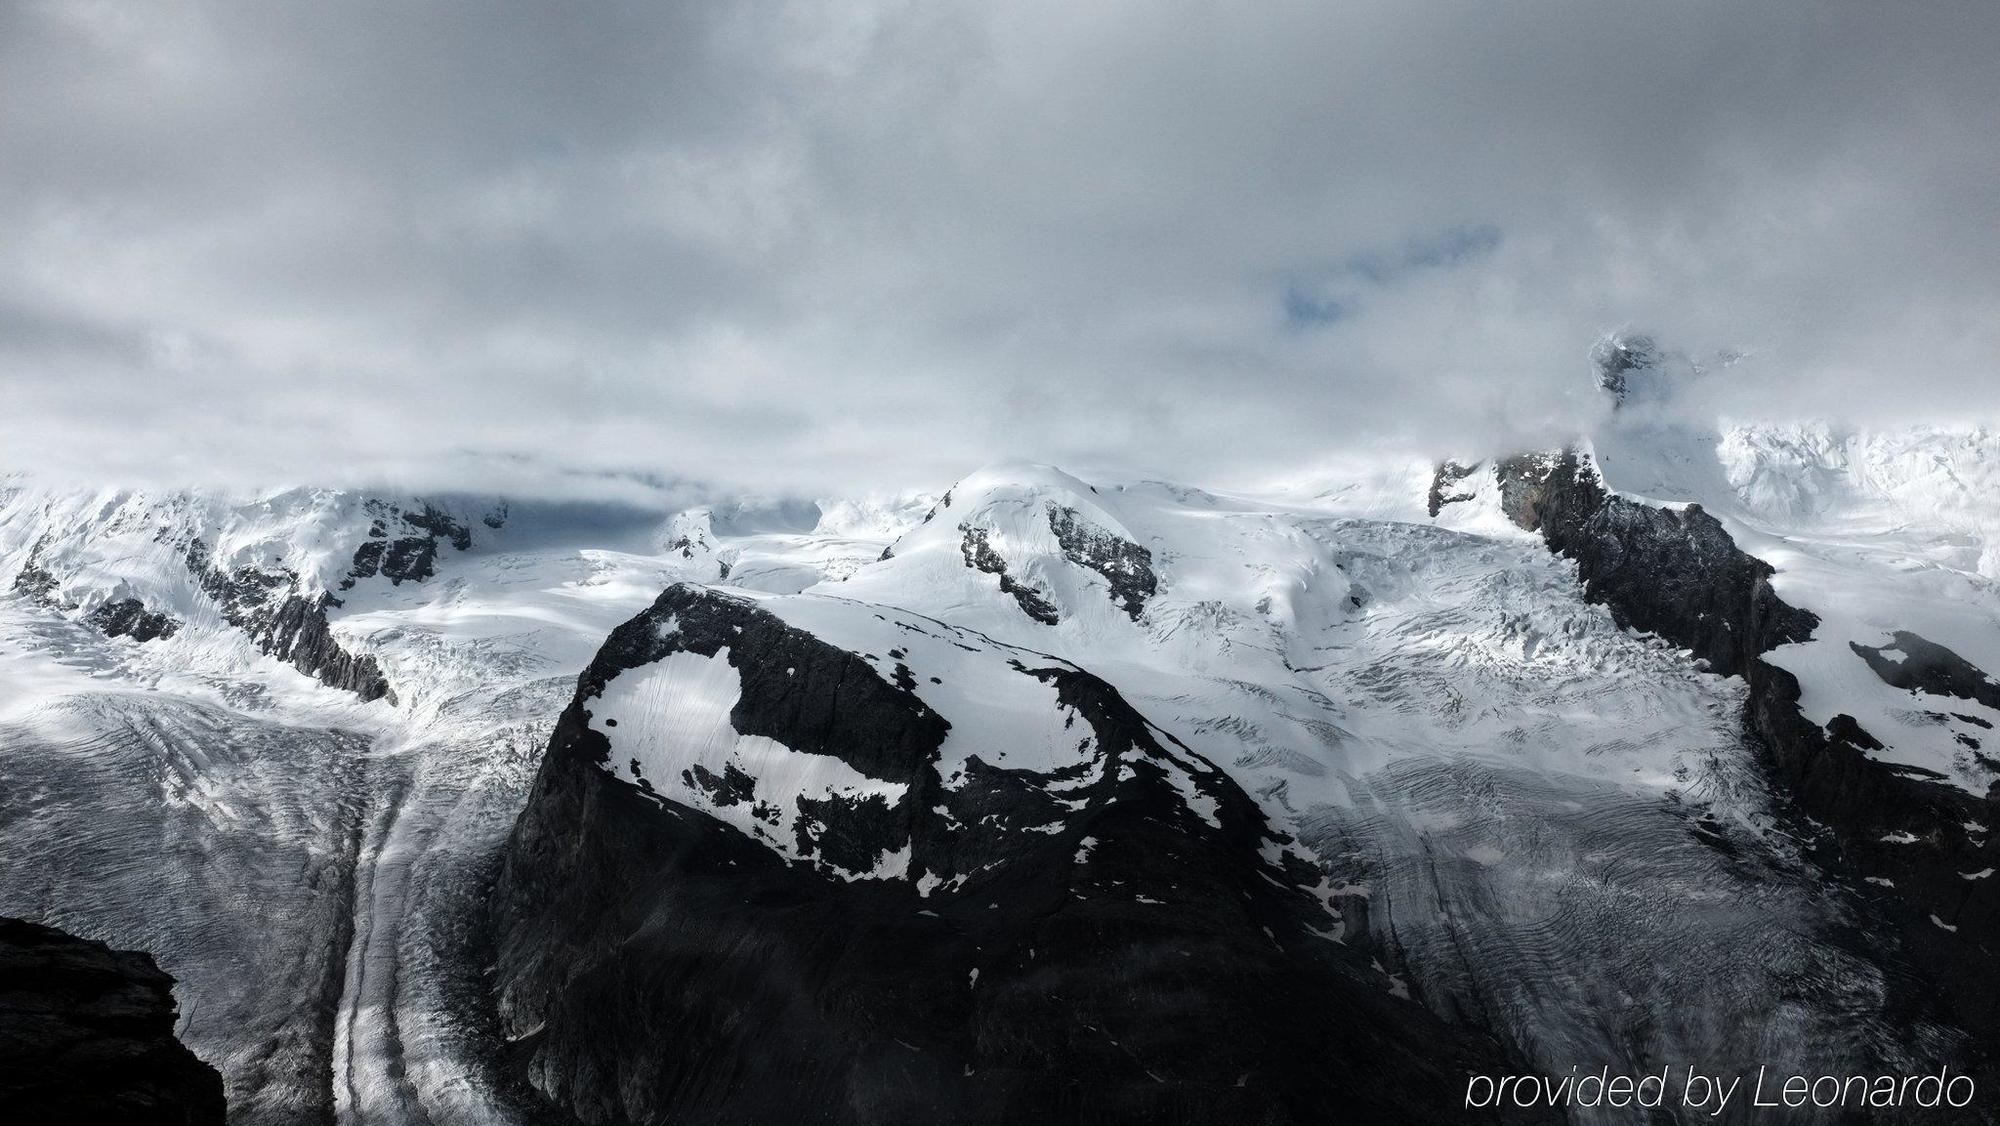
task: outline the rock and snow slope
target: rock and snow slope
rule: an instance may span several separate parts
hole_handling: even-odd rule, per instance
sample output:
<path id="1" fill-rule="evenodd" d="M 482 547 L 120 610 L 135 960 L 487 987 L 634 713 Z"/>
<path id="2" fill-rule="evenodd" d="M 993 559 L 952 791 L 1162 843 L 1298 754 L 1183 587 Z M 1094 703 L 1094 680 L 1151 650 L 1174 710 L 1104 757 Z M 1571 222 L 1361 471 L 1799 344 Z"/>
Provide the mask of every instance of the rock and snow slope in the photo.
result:
<path id="1" fill-rule="evenodd" d="M 0 689 L 0 910 L 151 952 L 180 980 L 184 1038 L 225 1074 L 233 1122 L 505 1122 L 518 1100 L 488 1063 L 493 1051 L 481 936 L 471 922 L 553 722 L 602 637 L 672 581 L 715 578 L 715 563 L 662 550 L 659 516 L 585 506 L 381 500 L 316 490 L 247 497 L 57 492 L 15 480 L 0 499 Z M 128 600 L 176 624 L 149 637 L 107 627 L 99 608 Z M 323 675 L 334 653 L 371 674 L 360 682 Z M 818 559 L 875 558 L 878 541 Z"/>
<path id="2" fill-rule="evenodd" d="M 1982 749 L 1994 683 L 1980 665 L 1908 626 L 1919 623 L 1986 660 L 1995 609 L 1990 581 L 1978 573 L 1983 499 L 1963 492 L 1984 436 L 1937 432 L 1804 443 L 1797 428 L 1742 427 L 1721 435 L 1628 414 L 1588 451 L 1504 461 L 1497 467 L 1505 510 L 1579 565 L 1590 598 L 1606 603 L 1623 623 L 1671 638 L 1717 669 L 1742 677 L 1750 693 L 1745 714 L 1774 793 L 1791 809 L 1809 856 L 1865 893 L 1860 923 L 1896 974 L 1903 1007 L 1926 1006 L 1985 1046 L 2000 1032 L 2000 1008 L 1990 987 L 1991 947 L 2000 931 L 2000 899 L 1980 875 L 2000 863 L 1989 830 L 1994 768 Z M 1786 450 L 1774 458 L 1830 502 L 1815 509 L 1770 502 L 1779 492 L 1743 450 Z M 1794 453 L 1807 444 L 1820 450 L 1897 449 L 1896 472 L 1843 468 L 1829 452 L 1815 470 L 1801 469 Z M 1906 451 L 1930 443 L 1939 449 L 1914 459 Z"/>
<path id="3" fill-rule="evenodd" d="M 1817 425 L 1727 425 L 1711 432 L 1640 418 L 1625 418 L 1597 438 L 1594 452 L 1608 489 L 1626 495 L 1666 502 L 1696 502 L 1718 518 L 1741 549 L 1777 568 L 1772 588 L 1786 602 L 1814 614 L 1821 622 L 1810 638 L 1773 651 L 1767 659 L 1799 677 L 1806 716 L 1821 726 L 1846 713 L 1882 744 L 1871 757 L 1985 795 L 2000 778 L 2000 761 L 1983 746 L 2000 717 L 1983 672 L 1954 678 L 1947 667 L 2000 668 L 2000 438 L 1985 430 L 1926 428 L 1866 434 Z M 1912 662 L 1938 671 L 1936 675 L 1893 671 Z"/>
<path id="4" fill-rule="evenodd" d="M 678 584 L 614 633 L 579 683 L 509 847 L 496 910 L 503 1017 L 536 1087 L 587 1122 L 748 1121 L 1309 1121 L 1344 1112 L 1378 1120 L 1415 1120 L 1445 1112 L 1460 1069 L 1498 1063 L 1494 1047 L 1394 996 L 1362 950 L 1331 942 L 1314 872 L 1228 776 L 1137 714 L 1109 685 L 1067 662 L 905 612 L 816 595 L 752 598 Z"/>
<path id="5" fill-rule="evenodd" d="M 708 506 L 664 521 L 568 507 L 300 493 L 233 499 L 48 493 L 17 481 L 0 498 L 0 802 L 0 847 L 34 862 L 0 873 L 0 909 L 155 951 L 182 985 L 187 1039 L 226 1073 L 237 1121 L 502 1121 L 548 1099 L 591 1122 L 792 1115 L 808 1104 L 864 1121 L 982 1105 L 1039 1115 L 1309 1118 L 1346 1095 L 1390 1119 L 1427 1113 L 1395 1089 L 1443 1091 L 1454 1066 L 1783 1067 L 1900 1071 L 1966 1056 L 1966 1019 L 1911 986 L 1905 939 L 1871 936 L 1879 879 L 1910 880 L 1808 840 L 1794 778 L 1763 763 L 1742 719 L 1767 702 L 1752 646 L 1728 644 L 1734 604 L 1694 582 L 1652 589 L 1695 633 L 1641 633 L 1604 553 L 1552 555 L 1494 467 L 1368 466 L 1251 497 L 1006 463 L 914 503 Z M 2000 461 L 1975 435 L 1872 437 L 1768 428 L 1688 437 L 1627 406 L 1594 444 L 1605 482 L 1675 549 L 1692 499 L 1721 517 L 1716 543 L 1774 563 L 1767 586 L 1817 624 L 1767 657 L 1798 676 L 1801 723 L 1880 725 L 1873 757 L 1980 801 L 1987 702 L 1993 559 L 1980 484 Z M 1978 928 L 1936 934 L 1977 953 Z"/>
<path id="6" fill-rule="evenodd" d="M 953 724 L 924 777 L 945 793 L 971 762 L 993 769 L 1024 758 L 1029 779 L 1083 765 L 1043 735 L 1057 711 L 979 651 L 1003 647 L 1085 670 L 1263 809 L 1265 875 L 1321 903 L 1317 941 L 1368 955 L 1376 989 L 1490 1030 L 1527 1062 L 1560 1070 L 1581 1058 L 1636 1070 L 1692 1055 L 1731 1062 L 1896 1068 L 1960 1052 L 1964 1037 L 1898 992 L 1895 967 L 1846 939 L 1862 908 L 1793 840 L 1741 728 L 1746 691 L 1664 641 L 1634 634 L 1583 595 L 1574 568 L 1506 519 L 1498 479 L 1468 477 L 1435 523 L 1425 513 L 1427 473 L 1386 474 L 1382 489 L 1303 490 L 1281 499 L 1222 496 L 1159 483 L 1091 484 L 1046 466 L 1000 465 L 959 482 L 880 562 L 797 595 L 742 602 L 847 655 L 875 691 L 898 689 Z M 676 652 L 578 695 L 575 741 L 609 741 L 597 774 L 676 811 L 709 809 L 775 854 L 818 866 L 834 891 L 851 879 L 891 885 L 868 895 L 906 910 L 957 900 L 962 870 L 928 863 L 908 818 L 925 816 L 908 780 L 831 768 L 806 742 L 772 739 L 748 693 L 754 677 L 793 678 L 791 658 L 731 648 L 722 637 L 709 659 Z M 515 1027 L 560 1044 L 538 1056 L 537 1081 L 573 1100 L 609 1062 L 580 1051 L 577 1025 L 548 1024 L 559 983 L 530 966 Z M 604 798 L 545 764 L 549 811 L 515 847 L 528 880 L 567 886 L 536 862 L 570 822 L 588 850 L 635 830 L 606 827 Z M 812 816 L 832 803 L 874 804 L 882 815 L 867 833 Z M 812 853 L 821 836 L 872 841 L 838 866 Z M 1054 810 L 1018 819 L 1032 831 L 1074 834 L 1071 816 Z M 645 620 L 669 649 L 682 621 L 664 605 Z M 955 840 L 976 839 L 981 827 L 941 806 Z M 594 1111 L 646 1120 L 672 1102 Z M 701 738 L 655 738 L 671 722 L 702 730 Z M 540 933 L 528 893 L 517 933 Z M 667 894 L 622 883 L 615 900 Z M 828 1078 L 829 1099 L 856 1089 Z M 621 944 L 622 923 L 594 939 Z M 674 894 L 697 877 L 679 867 Z"/>

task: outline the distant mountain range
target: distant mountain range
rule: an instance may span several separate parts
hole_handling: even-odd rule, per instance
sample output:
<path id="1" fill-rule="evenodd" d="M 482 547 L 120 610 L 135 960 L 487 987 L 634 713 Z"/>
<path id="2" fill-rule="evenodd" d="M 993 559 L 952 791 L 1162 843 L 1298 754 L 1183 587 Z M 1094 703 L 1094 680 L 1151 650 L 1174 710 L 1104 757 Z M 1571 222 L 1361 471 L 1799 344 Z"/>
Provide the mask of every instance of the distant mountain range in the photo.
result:
<path id="1" fill-rule="evenodd" d="M 1701 1064 L 1719 1071 L 1919 1073 L 1946 1064 L 1992 1087 L 2000 1029 L 1994 797 L 2000 787 L 2000 437 L 1978 430 L 1693 423 L 1675 412 L 1672 385 L 1713 368 L 1628 339 L 1599 350 L 1608 421 L 1564 448 L 1368 466 L 1247 495 L 1001 463 L 927 494 L 812 504 L 727 501 L 670 515 L 494 498 L 70 491 L 16 476 L 0 489 L 0 912 L 148 952 L 179 981 L 180 1039 L 224 1076 L 231 1122 L 1431 1122 L 1458 1119 L 1468 1074 Z"/>

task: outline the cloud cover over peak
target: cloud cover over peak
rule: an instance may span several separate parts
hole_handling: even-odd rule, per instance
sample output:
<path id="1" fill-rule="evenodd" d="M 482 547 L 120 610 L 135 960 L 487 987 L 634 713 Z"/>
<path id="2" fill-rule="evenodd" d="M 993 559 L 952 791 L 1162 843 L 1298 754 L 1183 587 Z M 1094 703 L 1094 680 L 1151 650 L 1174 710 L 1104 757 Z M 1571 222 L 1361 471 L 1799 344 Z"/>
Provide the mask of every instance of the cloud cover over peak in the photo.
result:
<path id="1" fill-rule="evenodd" d="M 2000 174 L 2000 7 L 1973 2 L 1585 3 L 1026 3 L 466 4 L 24 0 L 0 10 L 0 445 L 8 465 L 100 479 L 307 481 L 574 490 L 615 471 L 810 490 L 933 483 L 1007 454 L 1229 481 L 1365 443 L 1436 449 L 1547 439 L 1601 412 L 1589 350 L 1606 331 L 1641 329 L 1687 353 L 1748 356 L 1701 385 L 1702 409 L 1857 417 L 1991 415 L 2000 403 Z"/>

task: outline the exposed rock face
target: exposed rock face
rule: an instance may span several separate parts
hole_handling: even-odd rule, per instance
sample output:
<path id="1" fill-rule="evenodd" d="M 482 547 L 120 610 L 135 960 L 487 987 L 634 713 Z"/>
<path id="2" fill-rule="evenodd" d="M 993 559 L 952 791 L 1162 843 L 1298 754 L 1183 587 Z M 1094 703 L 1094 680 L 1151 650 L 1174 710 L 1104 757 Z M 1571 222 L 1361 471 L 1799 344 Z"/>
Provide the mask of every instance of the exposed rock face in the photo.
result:
<path id="1" fill-rule="evenodd" d="M 1870 647 L 1850 642 L 1850 648 L 1865 661 L 1885 683 L 1910 691 L 1979 702 L 1989 707 L 2000 708 L 2000 684 L 1955 652 L 1909 631 L 1894 631 L 1890 646 Z"/>
<path id="2" fill-rule="evenodd" d="M 182 623 L 171 615 L 150 611 L 137 599 L 127 598 L 104 603 L 91 613 L 89 620 L 109 637 L 127 636 L 140 642 L 172 637 L 181 627 Z"/>
<path id="3" fill-rule="evenodd" d="M 328 593 L 311 596 L 300 593 L 297 575 L 241 568 L 229 574 L 204 563 L 205 546 L 198 540 L 191 545 L 186 559 L 205 593 L 215 600 L 225 620 L 246 632 L 264 653 L 288 662 L 327 685 L 354 692 L 365 700 L 385 699 L 394 704 L 395 698 L 374 657 L 349 653 L 334 639 L 326 610 L 337 603 Z"/>
<path id="4" fill-rule="evenodd" d="M 422 502 L 407 508 L 379 499 L 355 498 L 338 492 L 293 490 L 244 505 L 197 494 L 122 494 L 85 506 L 75 497 L 47 497 L 26 519 L 35 537 L 11 540 L 10 552 L 29 544 L 14 566 L 12 588 L 24 597 L 112 636 L 147 641 L 171 638 L 204 619 L 205 600 L 187 590 L 187 575 L 229 624 L 248 633 L 258 648 L 326 683 L 371 699 L 394 697 L 375 659 L 347 652 L 333 637 L 328 612 L 343 605 L 337 593 L 381 577 L 394 586 L 434 576 L 442 543 L 464 552 L 473 545 L 468 523 L 438 505 Z M 357 509 L 369 522 L 345 572 L 326 572 L 325 545 L 354 543 Z M 507 519 L 504 502 L 486 513 L 486 526 L 500 528 Z M 210 544 L 224 545 L 220 554 L 211 554 Z"/>
<path id="5" fill-rule="evenodd" d="M 1473 499 L 1473 493 L 1454 491 L 1459 483 L 1471 477 L 1483 463 L 1476 462 L 1469 466 L 1448 460 L 1439 464 L 1434 474 L 1427 498 L 1427 510 L 1429 515 L 1435 519 L 1448 504 L 1465 502 Z"/>
<path id="6" fill-rule="evenodd" d="M 15 591 L 44 604 L 59 607 L 64 606 L 60 593 L 60 584 L 56 576 L 36 563 L 30 562 L 22 567 L 17 574 L 13 585 Z"/>
<path id="7" fill-rule="evenodd" d="M 1043 624 L 1054 625 L 1060 620 L 1057 608 L 1042 592 L 1014 577 L 1009 571 L 1005 559 L 991 546 L 989 530 L 971 525 L 961 525 L 962 540 L 961 547 L 966 566 L 998 576 L 1001 591 L 1014 597 L 1024 613 Z"/>
<path id="8" fill-rule="evenodd" d="M 141 642 L 170 637 L 181 628 L 182 622 L 168 613 L 150 611 L 139 599 L 125 598 L 112 600 L 99 605 L 85 618 L 89 623 L 111 637 L 128 636 Z M 60 578 L 34 560 L 40 553 L 39 543 L 28 563 L 17 573 L 13 586 L 15 591 L 45 606 L 61 611 L 75 611 L 79 606 L 62 595 Z"/>
<path id="9" fill-rule="evenodd" d="M 1268 856 L 1285 841 L 1229 778 L 1153 728 L 1108 685 L 1076 667 L 1016 650 L 995 672 L 1048 685 L 1086 760 L 1045 774 L 967 758 L 947 786 L 938 765 L 953 724 L 912 691 L 931 672 L 916 653 L 856 654 L 800 630 L 752 601 L 676 586 L 608 638 L 556 727 L 527 807 L 512 833 L 494 903 L 499 1003 L 529 1083 L 585 1123 L 740 1122 L 1223 1122 L 1420 1121 L 1456 1116 L 1465 1068 L 1499 1066 L 1494 1048 L 1392 995 L 1363 952 L 1323 937 L 1333 920 L 1293 870 Z M 592 718 L 618 677 L 691 655 L 727 663 L 742 695 L 728 715 L 734 734 L 772 740 L 798 759 L 821 755 L 904 791 L 901 800 L 800 800 L 796 840 L 762 830 L 778 816 L 754 812 L 780 774 L 691 768 L 683 782 L 716 810 L 751 809 L 755 820 L 727 823 L 635 780 Z M 846 879 L 898 847 L 907 848 L 906 870 Z"/>
<path id="10" fill-rule="evenodd" d="M 1693 504 L 1679 511 L 1640 504 L 1607 493 L 1587 460 L 1566 452 L 1512 457 L 1497 466 L 1504 510 L 1518 525 L 1540 532 L 1550 548 L 1576 561 L 1589 598 L 1607 605 L 1621 624 L 1658 634 L 1703 659 L 1718 673 L 1743 677 L 1750 689 L 1745 723 L 1763 745 L 1772 788 L 1822 828 L 1815 855 L 1832 871 L 1844 872 L 1882 918 L 1873 937 L 1914 966 L 1911 1004 L 1930 1006 L 1990 1045 L 2000 1033 L 2000 995 L 1963 985 L 1991 978 L 1990 942 L 2000 934 L 2000 892 L 1977 874 L 2000 868 L 2000 849 L 1989 834 L 2000 809 L 1914 769 L 1874 760 L 1864 752 L 1881 744 L 1847 715 L 1821 728 L 1800 714 L 1800 682 L 1790 673 L 1760 658 L 1763 652 L 1810 637 L 1818 618 L 1779 599 L 1770 587 L 1771 567 L 1739 550 L 1720 523 Z M 1974 698 L 1990 689 L 1975 668 L 1914 634 L 1897 633 L 1895 648 L 1908 656 L 1900 666 L 1875 652 L 1871 662 L 1889 682 L 1945 697 Z"/>
<path id="11" fill-rule="evenodd" d="M 189 548 L 188 561 L 205 591 L 218 602 L 227 621 L 249 633 L 262 651 L 287 661 L 325 684 L 357 693 L 363 699 L 397 701 L 375 658 L 348 652 L 333 637 L 326 610 L 342 603 L 328 593 L 302 593 L 297 575 L 242 568 L 227 574 L 202 562 L 202 543 L 198 540 Z M 434 576 L 440 541 L 462 552 L 472 547 L 471 530 L 448 513 L 428 503 L 412 511 L 381 500 L 369 500 L 365 506 L 372 519 L 368 538 L 356 548 L 348 574 L 337 585 L 349 591 L 361 580 L 385 576 L 394 586 Z M 504 506 L 486 515 L 485 524 L 496 529 L 505 524 Z"/>
<path id="12" fill-rule="evenodd" d="M 677 514 L 668 522 L 660 541 L 663 550 L 686 560 L 692 560 L 698 555 L 712 558 L 716 553 L 712 527 L 713 515 L 710 509 L 698 508 Z"/>
<path id="13" fill-rule="evenodd" d="M 1050 503 L 1047 507 L 1051 528 L 1066 558 L 1099 574 L 1110 583 L 1112 598 L 1136 622 L 1142 613 L 1145 601 L 1156 593 L 1157 583 L 1150 551 L 1091 523 L 1078 515 L 1074 509 Z"/>
<path id="14" fill-rule="evenodd" d="M 447 513 L 427 504 L 419 511 L 406 511 L 382 501 L 371 501 L 366 505 L 373 518 L 368 539 L 356 549 L 349 575 L 340 582 L 342 590 L 351 589 L 359 580 L 382 575 L 398 586 L 405 581 L 420 581 L 434 574 L 439 540 L 448 540 L 459 552 L 471 548 L 471 531 Z M 504 521 L 503 511 L 485 517 L 489 527 L 499 528 Z M 402 535 L 391 536 L 390 524 L 401 524 Z"/>
<path id="15" fill-rule="evenodd" d="M 30 922 L 0 918 L 0 1108 L 11 1122 L 118 1124 L 137 1126 L 223 1126 L 224 1096 L 221 1076 L 174 1038 L 173 978 L 159 970 L 148 953 L 117 950 Z"/>
<path id="16" fill-rule="evenodd" d="M 1678 510 L 1640 504 L 1606 492 L 1591 465 L 1571 450 L 1557 455 L 1525 455 L 1499 464 L 1503 510 L 1521 527 L 1540 531 L 1550 549 L 1577 560 L 1589 600 L 1607 604 L 1621 625 L 1661 634 L 1688 648 L 1724 675 L 1742 675 L 1759 654 L 1777 645 L 1808 639 L 1818 623 L 1816 616 L 1783 603 L 1770 589 L 1771 566 L 1738 549 L 1721 523 L 1694 504 Z"/>

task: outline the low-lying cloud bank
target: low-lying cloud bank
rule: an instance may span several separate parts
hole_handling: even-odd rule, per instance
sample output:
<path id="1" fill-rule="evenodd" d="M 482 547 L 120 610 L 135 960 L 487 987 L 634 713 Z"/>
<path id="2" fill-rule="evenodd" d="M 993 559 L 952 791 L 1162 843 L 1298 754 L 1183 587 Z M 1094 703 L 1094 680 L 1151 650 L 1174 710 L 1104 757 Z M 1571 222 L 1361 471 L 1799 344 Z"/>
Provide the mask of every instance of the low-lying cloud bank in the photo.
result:
<path id="1" fill-rule="evenodd" d="M 2000 414 L 2000 39 L 2000 6 L 1975 3 L 1313 3 L 424 5 L 34 0 L 0 7 L 0 462 L 93 480 L 303 481 L 572 492 L 683 478 L 808 491 L 936 483 L 1000 455 L 1107 464 L 1227 483 L 1366 444 L 1437 450 L 1542 440 L 1601 412 L 1588 352 L 1603 333 L 1642 329 L 1690 356 L 1735 359 L 1699 385 L 1700 410 L 1886 421 Z"/>

